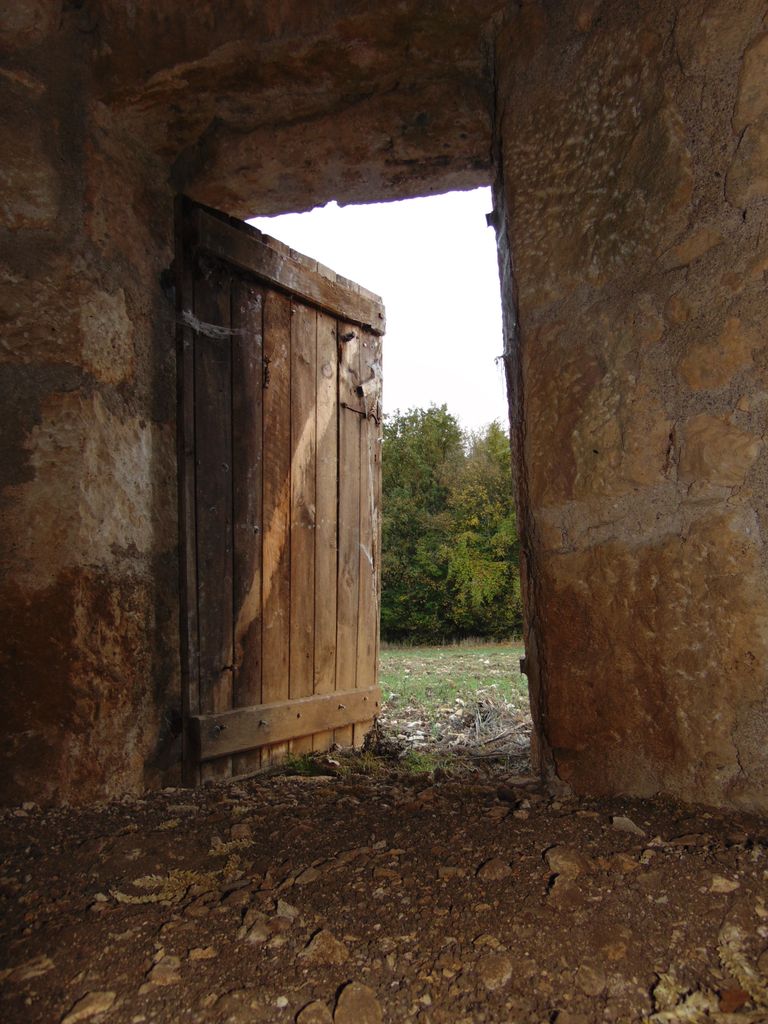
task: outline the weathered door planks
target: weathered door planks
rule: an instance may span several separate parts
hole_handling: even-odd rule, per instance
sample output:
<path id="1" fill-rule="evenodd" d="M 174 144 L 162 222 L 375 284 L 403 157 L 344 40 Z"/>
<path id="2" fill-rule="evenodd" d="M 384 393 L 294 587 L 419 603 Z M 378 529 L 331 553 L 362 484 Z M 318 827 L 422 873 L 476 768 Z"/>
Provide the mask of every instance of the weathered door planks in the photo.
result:
<path id="1" fill-rule="evenodd" d="M 192 250 L 187 202 L 181 197 L 176 201 L 175 218 L 177 349 L 177 383 L 178 403 L 177 436 L 178 493 L 180 588 L 180 661 L 182 681 L 182 715 L 184 724 L 182 777 L 187 785 L 196 785 L 201 781 L 200 761 L 191 754 L 187 725 L 200 708 L 199 675 L 196 526 L 195 511 L 196 507 L 194 365 L 196 335 L 186 314 L 194 305 L 194 260 L 186 254 Z"/>
<path id="2" fill-rule="evenodd" d="M 292 325 L 291 368 L 291 436 L 292 448 L 291 471 L 290 602 L 290 666 L 289 695 L 291 699 L 312 696 L 314 683 L 315 577 L 316 462 L 317 310 L 303 304 L 296 304 Z M 312 738 L 310 734 L 291 741 L 291 752 L 298 754 L 312 750 Z"/>
<path id="3" fill-rule="evenodd" d="M 360 495 L 360 433 L 361 418 L 357 413 L 359 375 L 360 331 L 352 323 L 339 323 L 339 476 L 338 525 L 339 544 L 337 588 L 337 656 L 336 689 L 342 691 L 351 690 L 357 687 L 357 619 L 359 607 Z M 335 741 L 343 746 L 352 745 L 354 737 L 352 725 L 337 730 Z"/>
<path id="4" fill-rule="evenodd" d="M 200 712 L 220 712 L 232 707 L 233 645 L 232 447 L 232 350 L 230 330 L 230 280 L 221 268 L 203 260 L 198 265 L 194 280 L 195 316 L 203 323 L 215 325 L 207 331 L 199 331 L 195 347 L 194 374 L 195 381 L 196 521 L 197 536 Z M 230 773 L 231 765 L 225 760 L 203 764 L 203 778 Z"/>
<path id="5" fill-rule="evenodd" d="M 331 694 L 336 688 L 336 647 L 338 536 L 338 337 L 337 320 L 323 313 L 318 313 L 317 330 L 316 470 L 315 585 L 314 658 L 314 693 Z M 315 750 L 326 750 L 333 742 L 333 730 L 314 735 L 313 744 Z"/>
<path id="6" fill-rule="evenodd" d="M 360 467 L 359 512 L 360 532 L 359 555 L 359 585 L 357 627 L 357 678 L 378 684 L 378 630 L 380 595 L 378 582 L 379 546 L 379 479 L 380 459 L 379 426 L 381 417 L 380 396 L 381 353 L 379 339 L 369 332 L 362 332 L 359 355 L 361 400 L 360 435 Z M 360 745 L 371 725 L 370 721 L 355 723 L 353 740 L 356 746 Z"/>
<path id="7" fill-rule="evenodd" d="M 233 331 L 232 339 L 233 421 L 232 426 L 233 454 L 234 588 L 234 658 L 233 707 L 245 707 L 261 704 L 262 698 L 262 477 L 263 383 L 263 323 L 264 289 L 257 284 L 236 276 L 232 282 L 231 320 Z M 257 749 L 233 755 L 232 770 L 234 774 L 244 773 L 261 766 L 261 751 Z"/>
<path id="8" fill-rule="evenodd" d="M 290 556 L 291 410 L 290 352 L 292 311 L 290 299 L 281 293 L 268 291 L 265 302 L 264 325 L 264 416 L 266 444 L 263 455 L 263 513 L 264 517 L 262 634 L 263 654 L 262 703 L 268 704 L 287 698 L 286 685 L 289 675 L 290 639 Z M 279 760 L 288 750 L 282 744 L 262 753 Z"/>
<path id="9" fill-rule="evenodd" d="M 293 752 L 327 749 L 333 743 L 360 744 L 378 709 L 377 669 L 379 596 L 380 340 L 385 317 L 378 298 L 243 224 L 183 199 L 177 210 L 177 276 L 179 327 L 179 481 L 182 559 L 182 651 L 185 729 L 185 778 L 189 783 L 251 771 Z"/>

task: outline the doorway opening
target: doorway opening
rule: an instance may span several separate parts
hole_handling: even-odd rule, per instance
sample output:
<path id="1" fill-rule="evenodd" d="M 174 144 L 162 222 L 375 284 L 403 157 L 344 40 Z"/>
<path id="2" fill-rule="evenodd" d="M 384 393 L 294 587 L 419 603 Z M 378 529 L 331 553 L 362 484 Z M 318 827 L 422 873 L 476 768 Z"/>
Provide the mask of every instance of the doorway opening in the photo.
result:
<path id="1" fill-rule="evenodd" d="M 517 536 L 501 352 L 502 336 L 495 236 L 485 219 L 493 204 L 489 188 L 417 199 L 341 208 L 335 203 L 304 213 L 252 219 L 250 223 L 301 253 L 307 253 L 382 296 L 387 308 L 387 333 L 384 344 L 382 452 L 382 568 L 380 681 L 382 705 L 374 735 L 374 743 L 419 770 L 461 761 L 468 768 L 503 766 L 520 775 L 529 771 L 531 721 L 526 679 L 520 672 L 522 619 L 517 554 Z"/>

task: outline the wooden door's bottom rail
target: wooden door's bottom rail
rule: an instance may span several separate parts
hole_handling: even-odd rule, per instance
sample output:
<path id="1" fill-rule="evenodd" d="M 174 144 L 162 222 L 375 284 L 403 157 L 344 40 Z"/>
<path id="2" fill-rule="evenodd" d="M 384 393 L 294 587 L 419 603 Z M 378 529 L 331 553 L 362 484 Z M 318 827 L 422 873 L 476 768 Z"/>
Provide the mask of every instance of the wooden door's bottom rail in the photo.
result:
<path id="1" fill-rule="evenodd" d="M 380 711 L 380 691 L 377 686 L 364 689 L 349 690 L 236 709 L 219 713 L 191 716 L 189 721 L 190 735 L 199 759 L 204 761 L 339 728 L 374 718 Z"/>

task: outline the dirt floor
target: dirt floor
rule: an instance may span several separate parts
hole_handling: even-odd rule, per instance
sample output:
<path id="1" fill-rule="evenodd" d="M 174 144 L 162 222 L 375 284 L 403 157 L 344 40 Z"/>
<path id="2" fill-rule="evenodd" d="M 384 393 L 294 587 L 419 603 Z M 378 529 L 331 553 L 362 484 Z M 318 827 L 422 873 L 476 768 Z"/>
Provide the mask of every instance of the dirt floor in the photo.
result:
<path id="1" fill-rule="evenodd" d="M 192 791 L 170 790 L 94 809 L 43 811 L 29 805 L 6 812 L 0 822 L 3 863 L 0 891 L 2 957 L 0 1019 L 5 1024 L 91 1020 L 119 1024 L 151 1022 L 284 1022 L 352 1024 L 411 1021 L 480 1024 L 664 1021 L 768 1021 L 768 822 L 661 802 L 579 800 L 548 794 L 530 777 L 516 776 L 492 763 L 411 775 L 398 766 L 366 756 L 343 758 L 335 776 L 271 776 Z"/>

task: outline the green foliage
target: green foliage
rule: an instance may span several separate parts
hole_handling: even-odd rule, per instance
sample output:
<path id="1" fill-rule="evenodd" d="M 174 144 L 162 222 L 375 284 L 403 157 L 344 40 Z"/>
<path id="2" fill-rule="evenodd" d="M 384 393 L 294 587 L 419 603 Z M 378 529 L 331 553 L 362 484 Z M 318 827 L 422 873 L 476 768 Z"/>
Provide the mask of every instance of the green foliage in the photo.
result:
<path id="1" fill-rule="evenodd" d="M 452 483 L 464 458 L 464 438 L 457 420 L 443 407 L 425 410 L 414 410 L 385 419 L 383 430 L 382 476 L 383 503 L 382 544 L 382 634 L 385 639 L 443 642 L 452 635 L 451 613 L 452 597 L 447 584 L 449 564 L 446 542 L 450 529 L 449 499 Z"/>
<path id="2" fill-rule="evenodd" d="M 516 527 L 508 439 L 498 422 L 475 434 L 466 435 L 444 405 L 426 410 L 414 409 L 385 418 L 383 433 L 382 482 L 383 486 L 382 635 L 385 640 L 440 643 L 469 636 L 505 639 L 519 632 L 521 621 Z"/>
<path id="3" fill-rule="evenodd" d="M 281 765 L 282 769 L 286 774 L 307 776 L 328 775 L 327 766 L 325 768 L 312 753 L 306 753 L 298 755 L 288 753 Z"/>
<path id="4" fill-rule="evenodd" d="M 409 774 L 415 775 L 432 773 L 438 768 L 445 768 L 447 762 L 447 758 L 423 751 L 409 750 L 401 760 L 401 767 Z"/>

